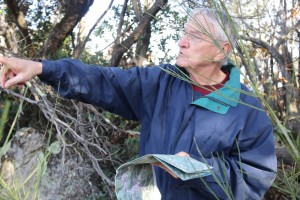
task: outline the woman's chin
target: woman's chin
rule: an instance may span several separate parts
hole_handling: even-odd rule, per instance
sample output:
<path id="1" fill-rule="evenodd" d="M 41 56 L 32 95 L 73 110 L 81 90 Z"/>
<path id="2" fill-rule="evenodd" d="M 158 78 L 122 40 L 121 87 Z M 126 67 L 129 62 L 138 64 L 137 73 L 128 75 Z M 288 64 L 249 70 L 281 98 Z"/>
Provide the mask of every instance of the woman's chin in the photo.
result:
<path id="1" fill-rule="evenodd" d="M 177 65 L 181 67 L 183 67 L 187 66 L 187 63 L 181 59 L 179 58 L 177 58 L 176 62 L 176 66 Z"/>

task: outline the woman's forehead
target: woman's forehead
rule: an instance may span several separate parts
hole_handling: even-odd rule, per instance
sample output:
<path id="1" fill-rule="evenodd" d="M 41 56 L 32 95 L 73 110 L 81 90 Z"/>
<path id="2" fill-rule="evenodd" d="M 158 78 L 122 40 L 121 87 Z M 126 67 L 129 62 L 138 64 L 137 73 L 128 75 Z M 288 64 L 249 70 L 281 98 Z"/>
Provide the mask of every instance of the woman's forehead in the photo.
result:
<path id="1" fill-rule="evenodd" d="M 200 23 L 200 21 L 196 22 L 190 22 L 186 23 L 186 25 L 184 27 L 185 31 L 192 32 L 199 34 L 204 34 L 209 32 L 209 33 L 213 32 L 211 31 L 212 29 L 208 25 L 204 23 L 205 24 Z"/>
<path id="2" fill-rule="evenodd" d="M 196 15 L 198 16 L 195 16 L 189 20 L 188 21 L 185 25 L 185 28 L 198 31 L 203 32 L 203 30 L 211 29 L 212 28 L 212 24 L 207 20 L 205 16 L 201 15 Z"/>

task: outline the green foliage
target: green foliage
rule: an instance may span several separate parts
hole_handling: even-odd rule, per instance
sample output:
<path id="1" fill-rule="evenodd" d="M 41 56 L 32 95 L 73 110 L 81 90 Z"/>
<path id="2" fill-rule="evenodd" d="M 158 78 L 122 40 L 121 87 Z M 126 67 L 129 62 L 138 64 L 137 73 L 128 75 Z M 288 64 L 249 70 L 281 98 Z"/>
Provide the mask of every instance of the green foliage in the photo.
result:
<path id="1" fill-rule="evenodd" d="M 278 175 L 277 178 L 272 186 L 278 192 L 282 194 L 283 195 L 282 199 L 287 199 L 296 200 L 300 199 L 300 185 L 299 181 L 300 176 L 300 172 L 296 166 L 287 166 L 283 164 L 282 163 L 282 168 L 278 171 Z"/>
<path id="2" fill-rule="evenodd" d="M 128 161 L 132 160 L 138 157 L 138 150 L 139 140 L 139 136 L 134 136 L 136 137 L 129 137 L 125 140 L 124 145 L 125 143 L 126 152 L 125 152 L 128 157 Z"/>
<path id="3" fill-rule="evenodd" d="M 18 111 L 19 101 L 18 99 L 13 98 L 0 89 L 0 114 L 1 119 L 0 124 L 0 146 L 3 145 L 4 141 L 7 140 L 7 136 L 8 136 L 7 132 L 12 128 L 12 125 L 11 125 L 14 120 L 14 118 L 16 115 Z"/>
<path id="4" fill-rule="evenodd" d="M 114 27 L 106 20 L 102 20 L 104 21 L 99 25 L 101 26 L 98 26 L 94 33 L 96 35 L 94 36 L 101 37 L 105 34 L 105 29 L 110 32 L 112 31 Z"/>
<path id="5" fill-rule="evenodd" d="M 20 47 L 24 48 L 24 49 L 20 51 L 26 51 L 26 49 L 29 45 L 33 46 L 37 53 L 42 50 L 42 49 L 46 42 L 51 29 L 53 25 L 53 17 L 56 16 L 57 18 L 58 6 L 59 5 L 58 1 L 51 1 L 51 3 L 46 3 L 42 0 L 37 0 L 30 3 L 33 5 L 31 5 L 28 14 L 24 17 L 26 17 L 26 21 L 28 24 L 29 32 L 31 36 L 32 44 L 24 44 L 20 43 Z"/>
<path id="6" fill-rule="evenodd" d="M 89 52 L 85 50 L 82 54 L 81 56 L 81 60 L 86 63 L 89 64 L 101 66 L 108 66 L 109 64 L 109 62 L 105 57 L 104 53 L 101 51 L 93 53 L 95 54 L 90 54 Z"/>
<path id="7" fill-rule="evenodd" d="M 12 184 L 7 181 L 2 177 L 8 176 L 8 174 L 4 174 L 3 168 L 4 170 L 8 162 L 3 162 L 2 170 L 0 174 L 0 192 L 1 196 L 0 199 L 7 200 L 21 200 L 33 199 L 33 200 L 37 199 L 38 189 L 39 183 L 41 179 L 41 175 L 44 170 L 46 166 L 45 161 L 45 159 L 40 159 L 39 164 L 25 180 L 20 180 L 20 174 L 14 174 L 13 180 L 9 180 L 13 183 Z M 3 145 L 0 149 L 0 160 L 5 153 L 6 153 L 10 146 L 10 142 L 9 139 L 13 129 L 22 111 L 23 107 L 23 101 L 18 105 L 18 110 L 15 116 L 11 126 L 8 134 L 5 139 L 5 141 Z M 35 183 L 32 187 L 28 189 L 27 187 L 25 190 L 25 186 L 34 176 L 35 178 Z M 7 117 L 4 116 L 7 115 L 9 106 L 10 106 L 10 103 L 6 103 L 7 106 L 5 107 L 7 111 L 6 110 L 3 116 L 2 114 L 2 119 Z M 44 158 L 41 154 L 40 158 Z M 9 178 L 11 177 L 7 177 L 5 178 Z"/>
<path id="8" fill-rule="evenodd" d="M 72 57 L 72 54 L 73 50 L 71 45 L 72 39 L 70 36 L 66 38 L 62 46 L 62 48 L 60 48 L 56 54 L 52 59 L 56 60 L 54 59 L 68 58 Z"/>
<path id="9" fill-rule="evenodd" d="M 51 154 L 56 154 L 60 151 L 58 147 L 58 141 L 52 143 L 49 148 L 44 152 L 46 153 L 40 152 L 38 155 L 38 159 L 37 165 L 33 170 L 27 177 L 23 177 L 22 174 L 15 173 L 16 166 L 11 166 L 7 168 L 14 168 L 13 172 L 7 177 L 8 174 L 4 174 L 4 171 L 2 170 L 0 174 L 0 193 L 1 195 L 0 200 L 35 200 L 39 199 L 39 189 L 42 178 L 45 171 L 47 167 L 47 161 Z M 5 161 L 1 169 L 6 169 L 8 162 Z"/>
<path id="10" fill-rule="evenodd" d="M 6 100 L 4 104 L 3 109 L 1 108 L 0 110 L 3 112 L 1 112 L 2 114 L 0 124 L 0 140 L 1 142 L 3 138 L 5 123 L 7 122 L 10 106 L 11 104 L 9 100 Z"/>
<path id="11" fill-rule="evenodd" d="M 283 143 L 294 160 L 297 163 L 298 169 L 300 165 L 300 154 L 299 156 L 300 148 L 300 144 L 299 137 L 300 139 L 300 134 L 297 134 L 293 135 L 291 130 L 288 129 L 279 122 L 275 115 L 274 111 L 269 111 L 270 114 L 273 119 L 273 120 L 277 120 L 277 122 L 274 127 L 274 131 L 279 141 Z"/>

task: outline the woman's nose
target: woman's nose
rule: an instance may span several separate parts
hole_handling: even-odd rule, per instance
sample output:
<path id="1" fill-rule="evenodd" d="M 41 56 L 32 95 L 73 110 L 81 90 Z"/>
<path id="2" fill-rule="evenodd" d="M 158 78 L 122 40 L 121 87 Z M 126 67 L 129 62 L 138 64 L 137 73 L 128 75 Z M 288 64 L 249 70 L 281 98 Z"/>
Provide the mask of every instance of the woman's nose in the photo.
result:
<path id="1" fill-rule="evenodd" d="M 178 46 L 181 48 L 188 48 L 189 46 L 189 40 L 187 35 L 183 35 L 179 40 L 178 42 Z"/>

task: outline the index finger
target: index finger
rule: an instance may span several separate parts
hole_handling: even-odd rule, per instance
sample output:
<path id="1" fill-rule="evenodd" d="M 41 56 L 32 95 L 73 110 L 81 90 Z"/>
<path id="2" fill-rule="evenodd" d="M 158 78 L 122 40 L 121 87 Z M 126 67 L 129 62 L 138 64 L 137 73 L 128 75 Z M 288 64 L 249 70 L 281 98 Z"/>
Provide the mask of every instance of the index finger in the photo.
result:
<path id="1" fill-rule="evenodd" d="M 0 72 L 0 83 L 2 88 L 4 88 L 5 83 L 6 79 L 6 75 L 9 71 L 10 70 L 10 66 L 1 64 L 2 66 Z"/>
<path id="2" fill-rule="evenodd" d="M 1 64 L 2 65 L 1 68 L 0 73 L 0 77 L 4 76 L 7 72 L 11 69 L 9 65 L 5 65 Z"/>

